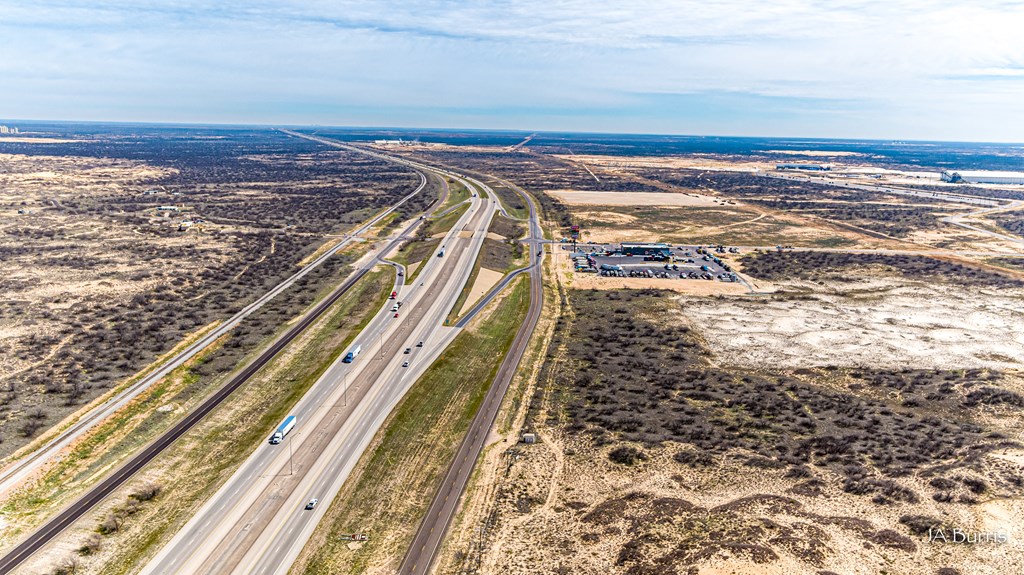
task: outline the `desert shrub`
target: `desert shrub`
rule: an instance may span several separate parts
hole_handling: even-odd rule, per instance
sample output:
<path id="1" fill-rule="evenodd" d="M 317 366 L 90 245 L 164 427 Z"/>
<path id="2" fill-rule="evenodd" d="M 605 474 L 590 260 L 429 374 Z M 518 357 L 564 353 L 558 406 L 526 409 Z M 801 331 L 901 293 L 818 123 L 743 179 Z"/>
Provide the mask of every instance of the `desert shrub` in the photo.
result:
<path id="1" fill-rule="evenodd" d="M 161 484 L 151 482 L 141 486 L 132 492 L 130 496 L 131 498 L 140 502 L 146 502 L 156 497 L 161 492 L 162 488 Z"/>
<path id="2" fill-rule="evenodd" d="M 66 557 L 58 562 L 58 564 L 49 572 L 53 575 L 74 575 L 78 570 L 79 566 L 78 559 L 74 557 Z"/>
<path id="3" fill-rule="evenodd" d="M 100 523 L 97 528 L 97 532 L 104 535 L 108 535 L 119 532 L 123 525 L 125 520 L 125 515 L 118 509 L 107 514 Z"/>
<path id="4" fill-rule="evenodd" d="M 1009 287 L 1023 287 L 1024 282 L 1005 274 L 983 268 L 926 256 L 890 254 L 788 251 L 772 251 L 756 254 L 748 254 L 742 258 L 745 273 L 768 280 L 776 280 L 794 278 L 815 280 L 836 276 L 839 272 L 848 273 L 857 269 L 882 268 L 910 279 L 949 280 L 961 285 L 979 285 Z"/>
<path id="5" fill-rule="evenodd" d="M 95 554 L 100 549 L 102 542 L 102 537 L 96 533 L 90 533 L 79 547 L 77 551 L 79 554 L 85 556 Z"/>
<path id="6" fill-rule="evenodd" d="M 647 459 L 647 456 L 640 450 L 632 446 L 620 446 L 610 451 L 608 455 L 609 460 L 615 463 L 625 465 L 633 465 L 639 462 Z"/>
<path id="7" fill-rule="evenodd" d="M 568 292 L 574 313 L 557 327 L 551 349 L 565 349 L 565 357 L 557 363 L 548 360 L 541 368 L 541 380 L 555 383 L 535 389 L 529 412 L 529 425 L 542 424 L 534 419 L 544 412 L 548 423 L 562 425 L 574 435 L 589 438 L 595 447 L 628 441 L 653 450 L 668 440 L 686 446 L 672 456 L 681 464 L 693 467 L 712 466 L 720 455 L 743 449 L 746 466 L 785 469 L 789 478 L 805 480 L 793 492 L 813 496 L 823 493 L 826 485 L 814 476 L 815 467 L 829 468 L 840 476 L 843 490 L 870 497 L 879 504 L 918 501 L 918 493 L 896 480 L 940 463 L 946 471 L 963 467 L 1007 440 L 986 436 L 984 428 L 966 420 L 959 400 L 966 391 L 1000 381 L 1001 373 L 982 370 L 858 370 L 848 375 L 863 392 L 879 386 L 900 389 L 902 395 L 920 398 L 922 409 L 908 409 L 887 394 L 856 395 L 813 383 L 815 375 L 832 378 L 846 374 L 840 370 L 806 370 L 799 379 L 785 372 L 753 371 L 710 365 L 708 352 L 684 324 L 651 320 L 665 313 L 660 292 L 633 290 L 606 292 L 580 290 Z M 544 401 L 556 409 L 536 409 Z"/>
<path id="8" fill-rule="evenodd" d="M 678 452 L 674 455 L 674 459 L 680 463 L 692 467 L 706 467 L 715 464 L 715 458 L 709 453 L 691 450 L 683 450 Z"/>
<path id="9" fill-rule="evenodd" d="M 926 515 L 914 514 L 903 515 L 899 518 L 899 522 L 907 527 L 913 534 L 921 536 L 928 534 L 930 530 L 936 530 L 944 528 L 945 526 L 941 519 Z"/>
<path id="10" fill-rule="evenodd" d="M 901 550 L 910 553 L 917 551 L 917 545 L 909 538 L 893 530 L 886 529 L 877 532 L 868 538 L 871 542 L 883 547 Z"/>
<path id="11" fill-rule="evenodd" d="M 963 401 L 965 406 L 988 405 L 1006 405 L 1019 408 L 1024 406 L 1024 396 L 1015 392 L 990 386 L 987 386 L 969 391 Z"/>

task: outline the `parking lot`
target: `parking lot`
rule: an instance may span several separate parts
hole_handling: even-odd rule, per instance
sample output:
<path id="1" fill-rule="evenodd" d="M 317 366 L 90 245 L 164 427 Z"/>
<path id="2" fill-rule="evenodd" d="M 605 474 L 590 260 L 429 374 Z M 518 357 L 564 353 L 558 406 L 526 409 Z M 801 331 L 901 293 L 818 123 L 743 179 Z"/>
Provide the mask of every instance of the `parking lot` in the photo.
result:
<path id="1" fill-rule="evenodd" d="M 671 246 L 668 257 L 658 256 L 626 255 L 622 253 L 619 244 L 577 244 L 577 251 L 571 254 L 577 272 L 592 273 L 607 277 L 629 277 L 674 278 L 694 280 L 734 282 L 739 280 L 727 262 L 720 257 L 737 251 L 724 246 L 707 246 L 687 245 Z M 562 244 L 562 250 L 571 251 L 573 246 Z"/>

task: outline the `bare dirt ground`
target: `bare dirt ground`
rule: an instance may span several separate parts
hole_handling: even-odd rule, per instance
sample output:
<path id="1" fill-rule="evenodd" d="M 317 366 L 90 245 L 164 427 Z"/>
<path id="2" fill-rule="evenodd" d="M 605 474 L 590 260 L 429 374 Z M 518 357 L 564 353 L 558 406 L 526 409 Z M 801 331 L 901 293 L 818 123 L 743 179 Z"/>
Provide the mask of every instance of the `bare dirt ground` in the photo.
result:
<path id="1" fill-rule="evenodd" d="M 344 231 L 411 190 L 418 180 L 411 171 L 349 153 L 312 150 L 306 145 L 270 131 L 250 136 L 224 135 L 224 139 L 167 139 L 141 134 L 130 138 L 130 145 L 101 137 L 84 141 L 54 143 L 52 148 L 0 142 L 0 146 L 24 152 L 0 154 L 0 294 L 0 372 L 0 457 L 7 455 L 74 410 L 136 372 L 200 327 L 227 317 L 296 270 L 296 264 L 322 244 L 325 237 Z M 404 205 L 396 220 L 406 219 L 431 201 L 432 187 Z M 128 159 L 134 154 L 151 160 Z"/>
<path id="2" fill-rule="evenodd" d="M 623 440 L 619 433 L 644 435 L 644 410 L 626 396 L 608 404 L 601 394 L 579 403 L 581 372 L 565 346 L 580 346 L 571 337 L 546 349 L 546 365 L 538 374 L 525 429 L 538 435 L 537 445 L 495 443 L 459 517 L 458 535 L 450 539 L 437 573 L 588 573 L 787 574 L 871 574 L 932 575 L 941 572 L 992 575 L 1024 571 L 1024 500 L 1018 488 L 999 479 L 1024 474 L 1024 448 L 998 447 L 968 466 L 926 465 L 927 472 L 894 479 L 895 500 L 859 493 L 848 468 L 832 467 L 820 460 L 810 467 L 773 463 L 770 455 L 745 448 L 706 451 L 687 442 L 661 441 L 657 445 Z M 638 330 L 658 339 L 656 326 L 677 322 L 714 346 L 715 336 L 704 329 L 699 318 L 708 308 L 733 306 L 738 298 L 692 298 L 675 296 L 645 310 L 657 319 Z M 969 410 L 973 421 L 1012 440 L 1022 440 L 1020 410 L 995 407 Z M 928 541 L 927 527 L 1005 534 L 1009 541 L 966 545 Z M 565 401 L 595 409 L 606 423 L 623 417 L 621 431 L 595 435 L 561 406 Z M 853 385 L 834 386 L 823 371 L 810 370 L 800 380 L 825 389 L 840 389 L 854 405 L 873 395 Z M 786 317 L 793 311 L 754 301 L 745 318 Z M 1024 391 L 1018 362 L 1000 380 L 1004 389 Z M 732 354 L 712 353 L 712 371 L 744 362 Z M 935 363 L 910 352 L 896 368 L 927 368 Z M 677 419 L 683 428 L 693 425 L 689 407 L 666 422 L 672 429 Z M 646 364 L 628 368 L 648 375 L 633 380 L 660 381 Z M 948 412 L 937 404 L 933 417 L 963 417 L 964 409 Z M 701 411 L 718 409 L 710 396 L 690 406 Z M 850 365 L 838 353 L 815 365 Z M 514 398 L 501 418 L 511 418 L 523 405 Z M 744 421 L 742 399 L 733 406 L 735 422 Z M 561 317 L 571 323 L 582 311 L 569 309 Z M 612 337 L 619 333 L 605 322 L 594 323 Z M 604 350 L 594 349 L 606 363 L 619 363 Z M 878 299 L 912 297 L 911 292 L 889 296 L 885 291 Z M 656 391 L 632 391 L 640 396 L 660 397 Z M 615 454 L 624 449 L 633 450 L 635 459 Z M 923 291 L 920 301 L 934 299 L 937 294 Z M 607 373 L 607 386 L 616 385 L 614 372 Z M 761 439 L 772 443 L 773 432 L 766 429 Z M 877 326 L 865 323 L 858 331 L 872 332 Z M 960 342 L 944 342 L 947 354 Z M 769 370 L 788 367 L 785 358 Z M 639 429 L 626 421 L 639 416 Z M 608 296 L 610 305 L 619 305 L 619 298 Z M 602 340 L 595 330 L 588 341 Z M 714 423 L 726 427 L 729 418 Z"/>
<path id="3" fill-rule="evenodd" d="M 610 169 L 647 167 L 658 168 L 684 168 L 702 170 L 722 170 L 748 172 L 775 168 L 771 162 L 759 161 L 737 161 L 733 159 L 726 159 L 711 155 L 695 155 L 689 156 L 645 157 L 627 156 L 597 155 L 555 155 L 560 159 L 585 163 L 591 166 L 597 166 Z"/>
<path id="4" fill-rule="evenodd" d="M 469 295 L 465 301 L 459 313 L 460 316 L 469 309 L 495 285 L 502 279 L 504 273 L 500 271 L 496 271 L 481 267 L 479 270 Z"/>
<path id="5" fill-rule="evenodd" d="M 1024 353 L 1022 288 L 984 282 L 963 268 L 943 269 L 930 281 L 867 266 L 846 269 L 842 278 L 756 280 L 773 293 L 752 297 L 738 284 L 602 277 L 572 272 L 560 250 L 554 249 L 548 282 L 568 289 L 552 298 L 563 302 L 554 333 L 572 328 L 571 335 L 541 341 L 543 365 L 503 409 L 498 430 L 449 537 L 437 573 L 576 573 L 724 575 L 753 574 L 989 575 L 1024 572 L 1024 433 Z M 815 189 L 770 198 L 804 203 L 799 208 L 752 205 L 682 207 L 572 204 L 577 192 L 556 192 L 590 241 L 656 241 L 845 248 L 1009 250 L 1007 243 L 931 224 L 951 206 L 886 197 L 817 198 Z M 709 158 L 563 157 L 568 162 L 585 162 L 597 175 L 666 166 L 750 172 L 756 165 Z M 867 212 L 863 221 L 905 226 L 906 236 L 892 237 L 815 212 L 818 201 L 839 210 L 900 208 L 903 212 Z M 928 527 L 1004 534 L 1008 542 L 966 545 L 928 541 Z M 632 308 L 624 303 L 649 288 L 665 290 L 650 307 Z M 808 463 L 787 458 L 792 441 L 818 445 Z M 806 413 L 815 423 L 792 432 L 775 427 Z M 516 429 L 536 434 L 539 443 L 510 445 Z M 696 348 L 707 363 L 689 364 Z M 684 178 L 680 190 L 700 189 Z"/>
<path id="6" fill-rule="evenodd" d="M 642 206 L 672 207 L 679 206 L 711 206 L 719 204 L 721 200 L 712 196 L 681 193 L 633 192 L 600 192 L 576 190 L 548 190 L 544 193 L 551 194 L 564 203 L 570 205 L 583 205 Z"/>
<path id="7" fill-rule="evenodd" d="M 949 369 L 975 368 L 1010 369 L 1024 366 L 1024 309 L 1019 305 L 1024 291 L 1017 289 L 970 289 L 922 283 L 909 284 L 880 279 L 852 284 L 814 285 L 816 293 L 808 293 L 811 282 L 781 282 L 780 288 L 799 287 L 804 294 L 756 300 L 734 298 L 726 300 L 690 299 L 682 301 L 687 316 L 700 328 L 716 356 L 737 365 L 758 368 L 783 367 L 794 368 L 824 365 L 849 365 L 897 368 L 909 365 L 922 368 Z"/>
<path id="8" fill-rule="evenodd" d="M 801 247 L 832 247 L 838 245 L 853 247 L 894 247 L 902 244 L 882 239 L 868 237 L 851 230 L 838 227 L 819 219 L 812 219 L 774 211 L 765 212 L 742 206 L 719 205 L 710 207 L 670 208 L 605 206 L 603 210 L 572 209 L 580 223 L 584 239 L 589 241 L 614 243 L 625 241 L 663 241 L 671 243 L 760 246 L 789 245 Z"/>
<path id="9" fill-rule="evenodd" d="M 596 274 L 578 274 L 572 282 L 573 287 L 579 289 L 594 289 L 605 290 L 628 289 L 661 289 L 699 296 L 724 295 L 739 295 L 746 294 L 749 290 L 740 283 L 728 283 L 716 281 L 670 279 L 658 278 L 630 278 L 602 277 Z"/>

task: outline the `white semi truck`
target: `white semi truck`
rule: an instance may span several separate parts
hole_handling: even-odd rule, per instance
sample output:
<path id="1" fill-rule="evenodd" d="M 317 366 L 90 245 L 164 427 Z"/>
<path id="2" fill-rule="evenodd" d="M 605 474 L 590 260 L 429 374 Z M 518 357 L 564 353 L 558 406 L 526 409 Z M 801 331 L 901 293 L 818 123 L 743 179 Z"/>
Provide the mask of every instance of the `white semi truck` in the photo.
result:
<path id="1" fill-rule="evenodd" d="M 272 444 L 278 444 L 282 442 L 284 438 L 294 427 L 296 423 L 296 417 L 293 415 L 288 416 L 274 432 L 269 441 Z"/>

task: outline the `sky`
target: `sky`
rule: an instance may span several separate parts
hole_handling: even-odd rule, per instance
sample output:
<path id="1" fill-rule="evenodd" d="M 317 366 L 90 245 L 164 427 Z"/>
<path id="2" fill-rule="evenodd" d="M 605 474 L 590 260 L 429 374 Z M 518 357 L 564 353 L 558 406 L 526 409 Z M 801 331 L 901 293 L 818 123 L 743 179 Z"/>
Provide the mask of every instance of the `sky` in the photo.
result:
<path id="1" fill-rule="evenodd" d="M 612 2 L 573 0 L 464 1 L 382 0 L 374 2 L 328 1 L 22 1 L 0 0 L 0 118 L 16 119 L 503 129 L 520 130 L 1024 142 L 1024 0 L 703 0 L 636 0 Z"/>

